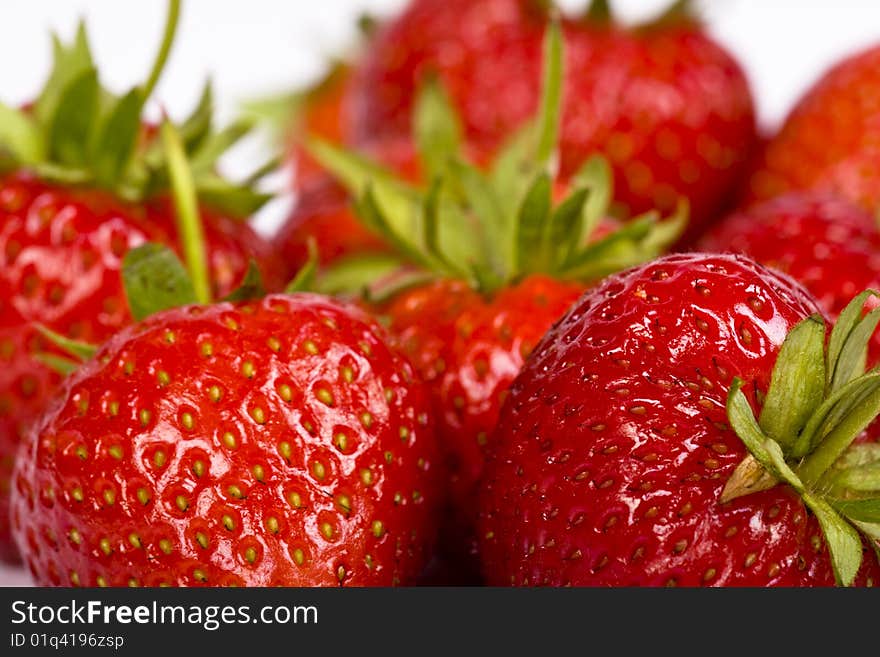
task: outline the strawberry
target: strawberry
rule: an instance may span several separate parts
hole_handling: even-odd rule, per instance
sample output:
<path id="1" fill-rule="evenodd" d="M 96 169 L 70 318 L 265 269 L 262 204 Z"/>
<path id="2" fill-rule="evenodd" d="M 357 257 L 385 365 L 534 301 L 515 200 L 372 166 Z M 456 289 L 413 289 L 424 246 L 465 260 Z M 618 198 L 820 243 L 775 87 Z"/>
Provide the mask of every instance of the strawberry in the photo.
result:
<path id="1" fill-rule="evenodd" d="M 98 349 L 43 331 L 59 348 L 88 359 L 69 375 L 19 449 L 13 479 L 11 525 L 19 548 L 37 584 L 108 586 L 140 585 L 357 586 L 414 583 L 429 560 L 440 493 L 428 395 L 406 358 L 388 345 L 383 330 L 358 308 L 298 290 L 309 281 L 307 269 L 281 294 L 264 296 L 258 271 L 251 267 L 241 285 L 223 301 L 213 303 L 200 282 L 210 278 L 200 239 L 196 195 L 178 132 L 167 122 L 161 131 L 173 164 L 169 171 L 189 272 L 169 248 L 150 242 L 125 253 L 122 269 L 124 295 L 135 323 L 122 329 Z"/>
<path id="2" fill-rule="evenodd" d="M 770 198 L 788 191 L 815 189 L 832 192 L 860 204 L 873 213 L 880 203 L 880 100 L 880 47 L 873 47 L 843 60 L 827 71 L 799 101 L 776 136 L 768 143 L 750 179 L 747 194 L 751 200 Z"/>
<path id="3" fill-rule="evenodd" d="M 745 75 L 733 57 L 707 35 L 679 2 L 661 17 L 645 25 L 626 27 L 616 22 L 604 0 L 596 0 L 585 15 L 563 21 L 568 48 L 560 157 L 562 178 L 573 176 L 586 158 L 599 150 L 610 158 L 619 187 L 617 201 L 634 214 L 657 208 L 668 212 L 681 196 L 689 198 L 692 208 L 692 235 L 715 215 L 740 176 L 755 139 L 754 107 Z M 539 105 L 541 41 L 551 3 L 528 0 L 415 0 L 396 18 L 379 27 L 354 75 L 349 100 L 350 140 L 357 143 L 391 133 L 407 133 L 413 99 L 426 77 L 440 78 L 461 114 L 467 139 L 482 150 L 494 150 L 531 117 Z"/>
<path id="4" fill-rule="evenodd" d="M 863 474 L 879 456 L 875 444 L 849 446 L 880 410 L 877 373 L 861 374 L 859 360 L 879 313 L 860 317 L 867 293 L 855 298 L 834 328 L 824 355 L 825 330 L 815 302 L 795 281 L 738 255 L 686 254 L 665 257 L 613 276 L 586 293 L 544 337 L 513 384 L 492 439 L 480 496 L 479 533 L 483 571 L 490 585 L 804 586 L 877 582 L 880 570 L 875 554 L 860 541 L 856 525 L 877 541 L 876 501 L 864 500 L 872 483 Z"/>
<path id="5" fill-rule="evenodd" d="M 258 302 L 223 303 L 167 310 L 120 332 L 68 380 L 33 441 L 24 445 L 15 479 L 12 507 L 13 530 L 35 581 L 42 585 L 124 586 L 128 585 L 363 586 L 413 582 L 424 564 L 432 530 L 429 512 L 437 497 L 428 403 L 407 362 L 384 343 L 381 330 L 361 313 L 317 295 L 272 295 Z"/>
<path id="6" fill-rule="evenodd" d="M 367 287 L 366 303 L 384 318 L 397 344 L 403 349 L 429 387 L 449 477 L 450 505 L 442 531 L 444 547 L 455 556 L 472 554 L 475 494 L 483 464 L 483 451 L 508 388 L 534 344 L 590 283 L 615 270 L 655 257 L 680 236 L 685 219 L 681 215 L 662 222 L 656 212 L 620 226 L 606 219 L 612 194 L 610 168 L 602 158 L 590 159 L 568 186 L 555 185 L 551 174 L 559 113 L 558 94 L 563 58 L 561 29 L 548 31 L 544 102 L 535 124 L 499 155 L 488 171 L 466 162 L 460 153 L 461 133 L 456 116 L 439 85 L 428 85 L 417 102 L 416 136 L 422 168 L 433 182 L 427 189 L 417 187 L 325 143 L 314 143 L 313 154 L 327 169 L 335 172 L 355 197 L 359 218 L 394 250 L 390 253 L 349 258 L 334 264 L 318 277 L 319 290 L 336 292 Z"/>
<path id="7" fill-rule="evenodd" d="M 0 373 L 0 556 L 13 561 L 15 555 L 8 528 L 8 485 L 15 446 L 60 380 L 57 374 L 40 361 L 37 354 L 50 348 L 34 329 L 35 322 L 76 339 L 101 341 L 132 320 L 122 300 L 119 270 L 127 250 L 149 241 L 178 246 L 175 216 L 168 187 L 167 161 L 155 127 L 143 124 L 140 111 L 161 70 L 164 57 L 159 58 L 148 83 L 119 98 L 100 88 L 83 28 L 72 47 L 57 47 L 54 71 L 36 102 L 22 112 L 0 105 L 0 360 L 4 364 Z M 267 197 L 221 180 L 213 171 L 216 156 L 244 131 L 239 124 L 220 132 L 211 131 L 211 93 L 208 87 L 197 109 L 181 127 L 187 155 L 195 164 L 194 178 L 203 202 L 208 252 L 216 293 L 221 296 L 231 292 L 254 258 L 267 266 L 271 284 L 278 277 L 269 246 L 241 219 L 257 208 Z M 170 45 L 177 19 L 173 1 L 164 45 Z M 106 104 L 98 112 L 98 99 Z"/>
<path id="8" fill-rule="evenodd" d="M 705 251 L 722 251 L 746 254 L 763 264 L 790 275 L 806 287 L 829 317 L 836 319 L 854 295 L 867 288 L 880 288 L 880 233 L 873 215 L 851 202 L 818 192 L 792 192 L 736 212 L 723 220 L 697 243 L 698 248 Z M 880 335 L 874 335 L 871 344 L 872 359 L 880 356 Z"/>

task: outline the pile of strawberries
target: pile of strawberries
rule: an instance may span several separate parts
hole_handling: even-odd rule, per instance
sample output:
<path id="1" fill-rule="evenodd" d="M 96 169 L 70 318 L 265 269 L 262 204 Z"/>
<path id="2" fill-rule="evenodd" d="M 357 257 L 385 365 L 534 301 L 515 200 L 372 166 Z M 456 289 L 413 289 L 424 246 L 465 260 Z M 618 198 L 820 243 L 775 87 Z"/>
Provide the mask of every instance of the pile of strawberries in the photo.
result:
<path id="1" fill-rule="evenodd" d="M 252 118 L 215 128 L 210 86 L 189 118 L 148 123 L 142 111 L 163 69 L 178 24 L 180 1 L 170 0 L 166 31 L 148 79 L 120 97 L 101 87 L 83 29 L 72 44 L 55 43 L 54 68 L 40 96 L 21 108 L 0 105 L 0 556 L 28 568 L 36 584 L 63 586 L 367 586 L 458 584 L 549 586 L 866 586 L 880 581 L 880 368 L 880 227 L 880 48 L 854 56 L 828 72 L 800 101 L 776 136 L 759 141 L 748 83 L 736 60 L 708 35 L 685 1 L 643 25 L 622 25 L 604 0 L 595 0 L 579 15 L 562 14 L 549 0 L 413 0 L 397 15 L 369 26 L 356 53 L 286 107 L 285 147 L 298 202 L 288 220 L 270 240 L 252 231 L 247 220 L 269 197 L 258 190 L 266 166 L 240 182 L 222 178 L 216 159 L 254 125 Z"/>

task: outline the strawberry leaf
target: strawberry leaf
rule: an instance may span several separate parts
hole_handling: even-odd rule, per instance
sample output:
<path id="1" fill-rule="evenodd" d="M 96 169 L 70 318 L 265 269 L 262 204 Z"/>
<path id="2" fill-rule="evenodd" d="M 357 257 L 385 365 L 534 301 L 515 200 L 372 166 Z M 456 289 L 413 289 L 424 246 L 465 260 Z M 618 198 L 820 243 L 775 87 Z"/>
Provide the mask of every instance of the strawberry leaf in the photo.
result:
<path id="1" fill-rule="evenodd" d="M 60 164 L 73 166 L 82 165 L 86 159 L 86 146 L 91 135 L 97 112 L 99 91 L 96 69 L 92 68 L 85 71 L 71 81 L 59 96 L 56 113 L 52 117 L 48 129 L 48 139 L 49 151 L 53 159 Z"/>
<path id="2" fill-rule="evenodd" d="M 124 288 L 132 316 L 137 321 L 162 310 L 197 303 L 198 299 L 189 275 L 173 251 L 161 245 L 149 243 L 128 251 L 123 260 L 122 275 Z"/>
<path id="3" fill-rule="evenodd" d="M 210 77 L 205 83 L 201 96 L 194 110 L 180 125 L 178 130 L 187 152 L 192 152 L 210 132 L 214 107 L 213 85 Z"/>
<path id="4" fill-rule="evenodd" d="M 755 459 L 777 480 L 787 483 L 800 494 L 804 502 L 815 514 L 823 530 L 829 550 L 833 569 L 838 583 L 847 586 L 851 585 L 861 564 L 862 556 L 862 545 L 858 532 L 835 511 L 828 502 L 808 491 L 799 477 L 786 463 L 781 446 L 763 433 L 742 390 L 742 381 L 737 378 L 732 384 L 728 394 L 727 407 L 728 417 L 732 427 Z"/>
<path id="5" fill-rule="evenodd" d="M 74 340 L 66 337 L 56 332 L 41 324 L 35 324 L 35 329 L 52 344 L 76 359 L 80 361 L 87 360 L 94 356 L 97 350 L 96 346 L 89 343 Z"/>
<path id="6" fill-rule="evenodd" d="M 549 222 L 549 230 L 542 248 L 547 251 L 544 261 L 548 270 L 556 272 L 560 264 L 566 262 L 572 255 L 579 245 L 584 212 L 590 194 L 589 190 L 581 188 L 576 190 L 569 196 L 555 209 Z"/>
<path id="7" fill-rule="evenodd" d="M 833 328 L 829 339 L 827 351 L 826 380 L 827 387 L 832 391 L 848 383 L 842 375 L 836 377 L 837 366 L 843 349 L 856 325 L 861 321 L 863 307 L 870 296 L 880 296 L 876 291 L 866 290 L 853 299 L 840 314 Z"/>
<path id="8" fill-rule="evenodd" d="M 204 175 L 199 177 L 194 181 L 197 195 L 205 206 L 228 215 L 234 219 L 246 219 L 262 207 L 273 198 L 273 194 L 260 192 L 248 185 L 236 185 L 214 175 Z"/>
<path id="9" fill-rule="evenodd" d="M 534 180 L 521 205 L 517 221 L 516 247 L 517 251 L 517 271 L 529 272 L 540 270 L 545 240 L 545 230 L 550 224 L 552 185 L 549 174 L 543 173 Z"/>
<path id="10" fill-rule="evenodd" d="M 876 498 L 869 499 L 846 500 L 838 499 L 831 500 L 831 504 L 839 513 L 848 518 L 861 522 L 872 524 L 876 524 L 880 523 L 880 499 Z"/>
<path id="11" fill-rule="evenodd" d="M 285 294 L 291 294 L 310 291 L 314 290 L 314 284 L 319 262 L 319 256 L 316 244 L 314 238 L 309 238 L 307 243 L 308 249 L 308 259 L 285 289 Z"/>
<path id="12" fill-rule="evenodd" d="M 594 155 L 588 159 L 572 179 L 572 186 L 589 190 L 590 194 L 584 207 L 580 233 L 577 242 L 578 247 L 585 245 L 593 234 L 600 222 L 608 213 L 613 195 L 613 172 L 607 160 L 603 156 Z"/>
<path id="13" fill-rule="evenodd" d="M 397 256 L 382 254 L 361 254 L 336 261 L 330 266 L 323 270 L 315 285 L 316 291 L 330 295 L 337 295 L 353 292 L 361 294 L 377 281 L 380 281 L 403 269 L 405 265 Z"/>
<path id="14" fill-rule="evenodd" d="M 561 120 L 564 78 L 564 46 L 561 27 L 557 18 L 549 23 L 545 37 L 543 61 L 544 67 L 542 78 L 543 86 L 538 124 L 538 139 L 536 153 L 536 159 L 540 167 L 555 172 L 557 164 L 557 145 Z"/>
<path id="15" fill-rule="evenodd" d="M 238 288 L 225 297 L 222 301 L 242 301 L 263 298 L 266 294 L 261 273 L 255 261 L 251 259 L 248 264 L 248 268 Z"/>
<path id="16" fill-rule="evenodd" d="M 764 433 L 787 450 L 793 445 L 814 411 L 821 403 L 824 397 L 825 377 L 824 356 L 825 324 L 820 316 L 815 315 L 802 321 L 789 332 L 781 348 L 774 367 L 769 388 L 759 420 L 759 425 Z"/>
<path id="17" fill-rule="evenodd" d="M 88 43 L 85 25 L 81 22 L 78 27 L 74 44 L 69 48 L 65 47 L 55 34 L 53 37 L 53 66 L 49 79 L 35 104 L 34 114 L 40 124 L 44 126 L 49 126 L 56 115 L 61 97 L 72 81 L 95 68 Z"/>
<path id="18" fill-rule="evenodd" d="M 14 109 L 0 102 L 0 162 L 5 152 L 16 165 L 31 165 L 40 161 L 45 157 L 45 145 L 42 134 L 31 117 L 19 110 Z"/>
<path id="19" fill-rule="evenodd" d="M 78 369 L 81 363 L 74 360 L 49 353 L 36 353 L 32 358 L 63 377 L 67 376 Z"/>
<path id="20" fill-rule="evenodd" d="M 875 384 L 860 400 L 853 404 L 851 409 L 822 439 L 811 453 L 806 456 L 798 468 L 798 473 L 807 485 L 814 485 L 822 476 L 849 447 L 852 443 L 874 420 L 880 413 L 880 388 Z"/>
<path id="21" fill-rule="evenodd" d="M 122 178 L 133 155 L 140 131 L 140 115 L 145 101 L 140 88 L 134 88 L 116 102 L 102 126 L 92 149 L 91 164 L 98 182 L 102 185 L 112 187 Z"/>
<path id="22" fill-rule="evenodd" d="M 835 368 L 831 383 L 831 389 L 838 388 L 864 373 L 867 354 L 868 343 L 880 320 L 880 307 L 869 313 L 856 324 L 843 343 L 839 356 L 835 364 Z"/>
<path id="23" fill-rule="evenodd" d="M 423 84 L 416 101 L 414 119 L 415 136 L 419 154 L 428 176 L 432 178 L 443 173 L 449 161 L 458 156 L 461 146 L 461 126 L 452 105 L 439 80 L 432 77 Z"/>

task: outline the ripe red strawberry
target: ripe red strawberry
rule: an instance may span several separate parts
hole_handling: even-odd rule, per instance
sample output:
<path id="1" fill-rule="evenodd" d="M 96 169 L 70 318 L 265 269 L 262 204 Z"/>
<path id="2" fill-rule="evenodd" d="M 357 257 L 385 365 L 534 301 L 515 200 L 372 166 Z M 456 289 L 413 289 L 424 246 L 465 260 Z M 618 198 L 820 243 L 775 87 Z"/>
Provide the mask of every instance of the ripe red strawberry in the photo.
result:
<path id="1" fill-rule="evenodd" d="M 611 159 L 619 189 L 617 200 L 635 214 L 651 209 L 670 210 L 681 194 L 691 201 L 693 234 L 716 213 L 738 179 L 756 136 L 753 104 L 746 78 L 738 63 L 678 6 L 647 26 L 623 27 L 612 18 L 604 1 L 598 0 L 585 16 L 565 19 L 564 28 L 568 45 L 560 152 L 562 177 L 572 176 L 587 157 L 599 151 Z M 535 113 L 540 98 L 540 51 L 550 3 L 527 0 L 414 0 L 401 15 L 378 29 L 352 82 L 349 116 L 353 119 L 350 139 L 357 142 L 384 134 L 408 132 L 413 98 L 426 77 L 437 76 L 448 90 L 462 117 L 467 140 L 485 150 L 494 150 Z"/>
<path id="2" fill-rule="evenodd" d="M 880 47 L 875 47 L 845 59 L 826 72 L 796 105 L 779 132 L 766 147 L 749 184 L 748 195 L 751 199 L 765 199 L 793 190 L 818 189 L 835 193 L 860 204 L 873 213 L 880 204 L 880 88 Z"/>
<path id="3" fill-rule="evenodd" d="M 99 113 L 96 108 L 97 98 L 112 99 L 99 87 L 83 30 L 72 47 L 58 49 L 54 71 L 37 101 L 22 113 L 5 107 L 0 122 L 0 286 L 0 542 L 0 558 L 15 559 L 8 526 L 8 485 L 16 443 L 39 414 L 46 398 L 58 384 L 59 376 L 35 357 L 51 348 L 34 329 L 35 322 L 77 340 L 102 341 L 132 319 L 123 301 L 119 272 L 126 251 L 149 240 L 178 247 L 175 213 L 168 189 L 168 163 L 156 130 L 141 121 L 141 109 L 150 90 L 137 87 Z M 236 286 L 253 258 L 261 263 L 271 287 L 277 286 L 280 275 L 269 246 L 243 221 L 266 197 L 220 179 L 213 170 L 217 154 L 242 132 L 240 125 L 219 133 L 211 130 L 211 96 L 208 88 L 197 110 L 180 127 L 187 156 L 194 162 L 194 182 L 204 206 L 205 234 L 215 294 L 223 297 Z"/>
<path id="4" fill-rule="evenodd" d="M 745 254 L 765 265 L 788 274 L 803 284 L 831 319 L 836 319 L 854 295 L 866 288 L 880 289 L 880 233 L 873 215 L 848 201 L 817 192 L 793 192 L 736 212 L 725 219 L 698 242 L 698 248 L 705 251 L 733 252 Z M 875 334 L 871 343 L 871 352 L 874 359 L 880 354 L 880 335 Z"/>
<path id="5" fill-rule="evenodd" d="M 384 343 L 382 330 L 359 311 L 315 295 L 272 295 L 259 302 L 222 303 L 167 310 L 116 334 L 91 360 L 71 376 L 32 439 L 23 446 L 16 472 L 12 508 L 13 531 L 37 584 L 99 586 L 145 585 L 354 586 L 411 583 L 426 563 L 434 525 L 431 513 L 439 498 L 428 401 L 408 362 Z"/>
<path id="6" fill-rule="evenodd" d="M 497 422 L 499 412 L 507 391 L 532 349 L 550 327 L 584 291 L 583 283 L 561 281 L 542 275 L 533 275 L 499 290 L 487 298 L 462 280 L 446 279 L 402 292 L 378 311 L 389 318 L 388 328 L 430 388 L 445 454 L 449 480 L 450 509 L 445 530 L 448 542 L 456 547 L 467 546 L 475 517 L 474 501 L 483 466 L 486 443 Z"/>
<path id="7" fill-rule="evenodd" d="M 679 237 L 685 219 L 681 216 L 660 223 L 656 212 L 621 226 L 606 220 L 611 196 L 609 167 L 602 159 L 591 159 L 567 188 L 555 183 L 549 172 L 558 115 L 552 93 L 547 93 L 536 128 L 500 154 L 487 170 L 465 163 L 458 150 L 459 138 L 455 116 L 437 87 L 429 86 L 418 100 L 416 139 L 424 169 L 434 183 L 425 191 L 324 144 L 314 150 L 317 158 L 340 177 L 356 198 L 360 219 L 395 250 L 396 256 L 352 258 L 334 265 L 317 280 L 332 290 L 369 288 L 366 302 L 385 318 L 396 340 L 429 385 L 450 479 L 450 508 L 443 531 L 445 547 L 457 555 L 472 553 L 475 494 L 483 464 L 483 447 L 493 429 L 504 394 L 534 344 L 590 283 L 613 271 L 654 257 Z M 560 79 L 561 39 L 559 30 L 549 31 L 546 86 L 550 91 Z M 384 280 L 380 266 L 405 267 Z"/>
<path id="8" fill-rule="evenodd" d="M 537 347 L 513 385 L 492 440 L 481 493 L 479 531 L 483 571 L 490 585 L 826 585 L 853 581 L 864 549 L 850 522 L 861 522 L 842 494 L 843 479 L 821 478 L 830 455 L 832 463 L 880 409 L 876 392 L 878 374 L 858 376 L 858 355 L 878 317 L 858 321 L 864 296 L 858 298 L 831 336 L 826 380 L 823 325 L 813 300 L 795 282 L 739 255 L 690 254 L 668 256 L 609 278 L 583 296 Z M 842 396 L 830 408 L 828 434 L 808 432 L 807 426 L 829 408 L 822 399 L 851 383 L 871 398 Z M 879 581 L 880 566 L 868 548 L 857 582 Z M 794 482 L 799 490 L 764 478 L 765 462 L 781 480 Z M 750 413 L 763 405 L 759 427 Z M 747 484 L 756 492 L 737 498 Z M 852 452 L 876 459 L 872 444 L 867 453 Z"/>

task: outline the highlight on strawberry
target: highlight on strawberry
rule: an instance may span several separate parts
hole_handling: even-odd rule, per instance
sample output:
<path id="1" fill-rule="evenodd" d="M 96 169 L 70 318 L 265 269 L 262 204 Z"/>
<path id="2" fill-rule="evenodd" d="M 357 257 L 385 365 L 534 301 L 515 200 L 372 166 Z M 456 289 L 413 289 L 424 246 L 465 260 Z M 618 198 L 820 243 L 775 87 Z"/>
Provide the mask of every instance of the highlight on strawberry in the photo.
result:
<path id="1" fill-rule="evenodd" d="M 362 223 L 389 246 L 390 251 L 339 259 L 316 275 L 317 289 L 331 293 L 362 292 L 365 303 L 385 319 L 393 337 L 410 358 L 432 391 L 439 436 L 449 471 L 451 504 L 443 534 L 449 551 L 474 563 L 473 523 L 476 488 L 483 465 L 483 454 L 508 386 L 539 339 L 587 286 L 615 271 L 655 258 L 677 240 L 685 227 L 687 208 L 683 200 L 676 214 L 664 220 L 654 211 L 622 223 L 610 217 L 611 170 L 603 158 L 590 158 L 568 184 L 557 182 L 557 149 L 563 89 L 564 44 L 560 25 L 552 24 L 545 41 L 545 84 L 541 109 L 531 125 L 516 135 L 487 172 L 463 158 L 460 122 L 438 81 L 426 85 L 417 103 L 415 144 L 432 183 L 424 189 L 402 180 L 364 159 L 318 139 L 310 144 L 312 155 L 328 170 L 334 172 L 354 197 Z"/>
<path id="2" fill-rule="evenodd" d="M 63 383 L 46 414 L 20 445 L 13 481 L 11 516 L 13 534 L 34 580 L 40 585 L 83 586 L 386 586 L 414 583 L 431 556 L 440 497 L 439 476 L 429 398 L 407 359 L 387 344 L 383 330 L 361 310 L 314 294 L 296 293 L 308 272 L 294 281 L 285 293 L 265 296 L 257 269 L 251 266 L 241 286 L 222 301 L 212 302 L 195 182 L 179 133 L 167 122 L 161 126 L 187 267 L 165 246 L 149 242 L 130 251 L 123 257 L 122 282 L 134 322 L 97 348 L 49 335 L 73 356 L 87 357 Z"/>
<path id="3" fill-rule="evenodd" d="M 180 1 L 171 0 L 162 40 L 147 79 L 120 96 L 101 86 L 83 25 L 70 45 L 53 38 L 54 66 L 46 84 L 34 102 L 18 110 L 0 103 L 0 362 L 0 541 L 0 557 L 16 560 L 8 525 L 9 478 L 17 442 L 36 420 L 60 378 L 36 356 L 54 349 L 33 327 L 37 323 L 73 339 L 100 342 L 131 321 L 118 275 L 127 251 L 150 240 L 180 249 L 183 241 L 178 235 L 169 191 L 168 158 L 155 127 L 144 119 L 144 109 L 166 65 L 179 19 Z M 194 112 L 178 126 L 205 220 L 206 254 L 216 295 L 228 294 L 247 269 L 249 260 L 257 259 L 273 287 L 280 275 L 270 248 L 248 225 L 246 219 L 269 198 L 252 186 L 259 176 L 239 184 L 223 179 L 216 170 L 217 159 L 250 128 L 240 121 L 218 131 L 212 124 L 213 94 L 208 83 Z"/>
<path id="4" fill-rule="evenodd" d="M 872 585 L 880 578 L 877 543 L 880 532 L 877 498 L 878 445 L 871 424 L 880 412 L 880 373 L 864 370 L 868 342 L 880 319 L 880 310 L 862 311 L 873 291 L 856 296 L 829 333 L 814 300 L 796 282 L 737 255 L 686 254 L 668 256 L 611 277 L 583 296 L 549 332 L 520 373 L 503 408 L 481 489 L 479 534 L 483 571 L 490 585 L 729 586 L 789 586 Z"/>

